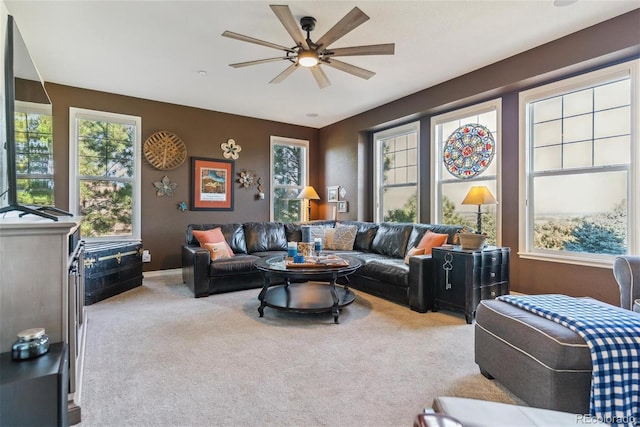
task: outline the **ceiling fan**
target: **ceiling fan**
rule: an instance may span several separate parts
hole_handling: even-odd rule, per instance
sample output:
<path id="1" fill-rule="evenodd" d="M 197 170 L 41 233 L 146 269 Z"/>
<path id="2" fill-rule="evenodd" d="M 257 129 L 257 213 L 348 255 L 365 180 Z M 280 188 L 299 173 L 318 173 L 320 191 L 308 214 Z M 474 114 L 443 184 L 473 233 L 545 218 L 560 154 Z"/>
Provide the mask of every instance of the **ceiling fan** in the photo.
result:
<path id="1" fill-rule="evenodd" d="M 269 82 L 278 84 L 300 67 L 309 67 L 320 89 L 329 86 L 330 82 L 320 65 L 325 65 L 354 75 L 367 80 L 376 74 L 373 72 L 338 60 L 334 57 L 349 56 L 376 55 L 394 55 L 395 43 L 348 47 L 329 49 L 330 45 L 369 19 L 369 17 L 356 6 L 337 23 L 315 42 L 310 39 L 310 32 L 315 29 L 316 19 L 309 16 L 301 17 L 300 26 L 307 34 L 305 38 L 288 6 L 284 5 L 269 5 L 296 44 L 294 47 L 286 47 L 229 31 L 225 31 L 222 36 L 276 49 L 286 52 L 286 56 L 277 57 L 231 64 L 230 66 L 236 68 L 283 60 L 290 61 L 291 65 Z"/>

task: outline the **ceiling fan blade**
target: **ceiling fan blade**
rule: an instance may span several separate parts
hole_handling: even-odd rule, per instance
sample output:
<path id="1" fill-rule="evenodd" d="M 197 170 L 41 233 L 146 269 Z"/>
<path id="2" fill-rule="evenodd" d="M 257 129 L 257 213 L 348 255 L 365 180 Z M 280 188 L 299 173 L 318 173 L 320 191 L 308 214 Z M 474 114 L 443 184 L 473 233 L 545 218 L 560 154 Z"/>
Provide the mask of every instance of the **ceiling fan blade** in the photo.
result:
<path id="1" fill-rule="evenodd" d="M 294 51 L 290 48 L 279 45 L 254 38 L 229 31 L 223 31 L 222 36 L 238 40 L 256 44 L 263 46 L 269 47 L 280 50 L 293 53 Z"/>
<path id="2" fill-rule="evenodd" d="M 389 44 L 382 44 L 350 47 L 330 49 L 328 51 L 325 55 L 330 55 L 330 57 L 343 56 L 351 56 L 374 55 L 393 55 L 395 50 L 395 46 L 394 42 Z"/>
<path id="3" fill-rule="evenodd" d="M 316 44 L 321 46 L 321 49 L 325 49 L 334 42 L 360 25 L 370 18 L 358 8 L 356 6 L 316 42 Z"/>
<path id="4" fill-rule="evenodd" d="M 309 68 L 312 73 L 320 89 L 322 89 L 330 85 L 331 84 L 328 78 L 322 69 L 319 65 Z"/>
<path id="5" fill-rule="evenodd" d="M 295 64 L 292 64 L 283 71 L 272 80 L 268 83 L 279 83 L 281 82 L 291 74 L 298 68 L 298 63 L 293 63 Z"/>
<path id="6" fill-rule="evenodd" d="M 255 65 L 271 62 L 290 59 L 287 57 L 277 57 L 275 58 L 270 58 L 245 62 L 230 64 L 229 65 L 234 68 L 238 68 Z"/>
<path id="7" fill-rule="evenodd" d="M 298 24 L 290 10 L 287 5 L 269 5 L 282 24 L 285 28 L 296 44 L 301 45 L 305 49 L 309 49 L 308 44 Z"/>
<path id="8" fill-rule="evenodd" d="M 376 73 L 344 62 L 333 59 L 322 63 L 329 66 L 365 79 L 369 79 L 375 75 Z"/>

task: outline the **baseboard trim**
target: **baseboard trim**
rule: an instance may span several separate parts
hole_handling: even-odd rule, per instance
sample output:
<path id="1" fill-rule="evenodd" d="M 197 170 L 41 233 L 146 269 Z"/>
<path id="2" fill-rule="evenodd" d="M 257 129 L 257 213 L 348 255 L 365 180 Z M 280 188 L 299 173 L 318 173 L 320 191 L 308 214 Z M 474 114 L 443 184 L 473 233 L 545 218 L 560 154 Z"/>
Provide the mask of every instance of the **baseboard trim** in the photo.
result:
<path id="1" fill-rule="evenodd" d="M 161 270 L 147 271 L 143 272 L 143 277 L 154 277 L 167 276 L 172 275 L 181 274 L 182 270 L 181 268 L 176 268 L 174 269 Z"/>

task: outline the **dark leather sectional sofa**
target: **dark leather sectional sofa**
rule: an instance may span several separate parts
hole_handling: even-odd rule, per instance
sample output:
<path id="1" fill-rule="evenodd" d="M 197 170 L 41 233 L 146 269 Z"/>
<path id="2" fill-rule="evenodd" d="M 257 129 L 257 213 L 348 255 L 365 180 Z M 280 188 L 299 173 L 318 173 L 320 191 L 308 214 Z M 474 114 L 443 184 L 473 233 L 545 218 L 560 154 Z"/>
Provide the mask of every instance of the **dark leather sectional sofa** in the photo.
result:
<path id="1" fill-rule="evenodd" d="M 183 281 L 192 291 L 197 298 L 219 293 L 261 287 L 263 283 L 262 275 L 254 266 L 254 262 L 263 257 L 275 255 L 286 255 L 287 241 L 302 241 L 301 226 L 306 225 L 321 227 L 336 227 L 336 221 L 314 221 L 307 223 L 252 222 L 241 224 L 190 224 L 186 230 L 186 243 L 182 248 L 182 267 Z M 455 235 L 463 226 L 398 223 L 378 223 L 354 221 L 339 221 L 341 226 L 356 226 L 357 230 L 353 251 L 332 251 L 358 257 L 363 265 L 349 277 L 351 287 L 409 307 L 414 311 L 425 312 L 433 307 L 431 255 L 411 256 L 407 265 L 403 262 L 407 251 L 418 244 L 427 230 L 448 235 L 448 243 L 454 243 Z M 201 247 L 193 234 L 193 230 L 207 230 L 219 227 L 234 253 L 233 257 L 211 261 L 209 251 Z"/>

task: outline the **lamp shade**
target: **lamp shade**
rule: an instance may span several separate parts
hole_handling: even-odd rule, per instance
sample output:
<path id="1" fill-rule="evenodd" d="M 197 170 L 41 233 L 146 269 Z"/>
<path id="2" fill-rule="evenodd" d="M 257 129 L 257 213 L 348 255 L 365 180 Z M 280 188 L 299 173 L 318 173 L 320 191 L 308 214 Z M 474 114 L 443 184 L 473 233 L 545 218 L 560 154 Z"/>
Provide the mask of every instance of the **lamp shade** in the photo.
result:
<path id="1" fill-rule="evenodd" d="M 317 55 L 314 51 L 301 50 L 298 54 L 298 60 L 299 64 L 305 67 L 312 67 L 318 64 L 319 60 Z"/>
<path id="2" fill-rule="evenodd" d="M 311 186 L 306 186 L 299 194 L 297 197 L 299 199 L 315 200 L 319 200 L 320 198 L 318 194 L 315 189 Z"/>
<path id="3" fill-rule="evenodd" d="M 487 186 L 473 186 L 469 191 L 462 202 L 462 204 L 480 205 L 487 204 L 499 204 L 495 198 L 491 193 Z"/>

